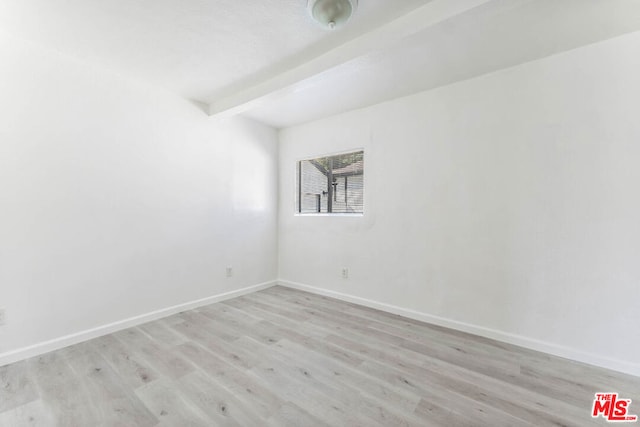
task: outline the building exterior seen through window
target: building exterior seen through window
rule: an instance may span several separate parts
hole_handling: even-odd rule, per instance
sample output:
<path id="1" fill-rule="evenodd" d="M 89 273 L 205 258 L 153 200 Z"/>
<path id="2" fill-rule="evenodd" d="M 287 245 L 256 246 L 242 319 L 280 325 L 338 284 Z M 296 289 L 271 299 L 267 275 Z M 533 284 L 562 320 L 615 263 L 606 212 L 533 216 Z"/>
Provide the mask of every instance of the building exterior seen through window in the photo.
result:
<path id="1" fill-rule="evenodd" d="M 302 214 L 364 214 L 364 151 L 357 151 L 348 153 L 298 161 L 297 169 L 297 195 L 296 212 Z"/>

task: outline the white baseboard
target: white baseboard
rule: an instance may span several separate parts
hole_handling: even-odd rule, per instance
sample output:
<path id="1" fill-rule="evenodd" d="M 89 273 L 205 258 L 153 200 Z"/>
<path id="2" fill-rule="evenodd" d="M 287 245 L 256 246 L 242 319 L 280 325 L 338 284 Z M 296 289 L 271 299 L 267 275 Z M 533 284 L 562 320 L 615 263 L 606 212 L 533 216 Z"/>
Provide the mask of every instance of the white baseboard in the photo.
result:
<path id="1" fill-rule="evenodd" d="M 218 302 L 255 292 L 276 285 L 276 281 L 271 281 L 241 289 L 220 294 L 158 310 L 112 323 L 33 345 L 8 352 L 0 354 L 0 367 L 8 364 L 13 363 L 53 351 L 95 338 L 155 320 L 169 316 L 183 311 L 193 309 Z"/>
<path id="2" fill-rule="evenodd" d="M 640 364 L 613 359 L 556 344 L 538 340 L 515 334 L 458 321 L 367 299 L 285 280 L 278 279 L 279 285 L 345 301 L 376 309 L 431 324 L 437 325 L 514 345 L 568 359 L 640 377 Z"/>

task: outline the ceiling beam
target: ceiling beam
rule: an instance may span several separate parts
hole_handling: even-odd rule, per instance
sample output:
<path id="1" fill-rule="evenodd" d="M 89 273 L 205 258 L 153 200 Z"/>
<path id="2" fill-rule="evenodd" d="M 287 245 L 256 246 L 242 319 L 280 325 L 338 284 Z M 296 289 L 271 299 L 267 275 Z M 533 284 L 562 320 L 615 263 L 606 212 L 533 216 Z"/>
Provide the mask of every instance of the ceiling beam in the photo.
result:
<path id="1" fill-rule="evenodd" d="M 296 64 L 292 64 L 286 69 L 273 73 L 270 77 L 259 80 L 225 96 L 220 97 L 209 105 L 209 115 L 214 116 L 241 113 L 260 103 L 265 102 L 272 97 L 299 90 L 299 86 L 308 80 L 326 71 L 350 61 L 394 44 L 403 39 L 451 18 L 489 2 L 493 0 L 433 0 L 428 3 L 390 22 L 323 53 L 310 60 Z"/>

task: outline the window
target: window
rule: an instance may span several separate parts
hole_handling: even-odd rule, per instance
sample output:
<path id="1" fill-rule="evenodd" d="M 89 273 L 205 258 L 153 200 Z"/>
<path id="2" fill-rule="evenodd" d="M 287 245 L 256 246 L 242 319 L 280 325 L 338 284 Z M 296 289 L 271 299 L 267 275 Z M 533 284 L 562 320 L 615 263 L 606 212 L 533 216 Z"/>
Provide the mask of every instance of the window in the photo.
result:
<path id="1" fill-rule="evenodd" d="M 330 156 L 299 161 L 297 167 L 297 212 L 303 214 L 362 214 L 364 205 L 363 201 L 364 191 L 364 151 L 357 151 L 344 154 Z"/>

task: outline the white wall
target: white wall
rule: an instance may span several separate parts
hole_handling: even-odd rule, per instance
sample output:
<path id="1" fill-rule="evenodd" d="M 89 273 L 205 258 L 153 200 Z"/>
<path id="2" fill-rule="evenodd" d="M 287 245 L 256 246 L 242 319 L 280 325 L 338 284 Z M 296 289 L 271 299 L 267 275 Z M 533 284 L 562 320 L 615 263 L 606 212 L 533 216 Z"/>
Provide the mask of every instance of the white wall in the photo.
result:
<path id="1" fill-rule="evenodd" d="M 319 291 L 362 301 L 440 323 L 640 375 L 640 341 L 636 339 L 640 316 L 640 198 L 638 192 L 640 173 L 640 33 L 635 33 L 460 83 L 281 131 L 280 157 L 279 274 L 283 282 L 313 287 Z M 365 147 L 365 217 L 320 217 L 294 216 L 296 159 Z M 341 267 L 350 268 L 350 279 L 341 279 Z"/>
<path id="2" fill-rule="evenodd" d="M 0 308 L 6 309 L 8 323 L 0 328 L 0 358 L 16 350 L 172 306 L 266 282 L 276 278 L 276 251 L 277 133 L 272 129 L 241 118 L 215 123 L 196 107 L 178 98 L 15 39 L 0 36 L 0 242 Z M 236 273 L 230 280 L 225 277 L 225 266 L 232 265 Z"/>

